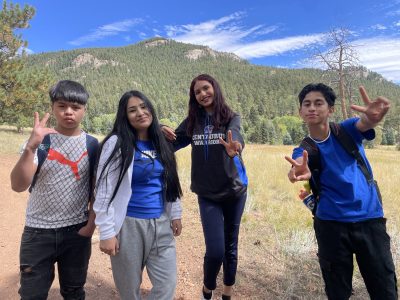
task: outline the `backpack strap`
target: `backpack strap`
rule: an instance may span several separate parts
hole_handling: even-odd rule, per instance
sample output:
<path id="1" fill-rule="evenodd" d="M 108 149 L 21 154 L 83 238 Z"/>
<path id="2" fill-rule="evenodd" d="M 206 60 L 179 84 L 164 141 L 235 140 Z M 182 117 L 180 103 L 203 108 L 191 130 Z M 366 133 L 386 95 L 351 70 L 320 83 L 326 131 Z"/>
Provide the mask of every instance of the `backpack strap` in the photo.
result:
<path id="1" fill-rule="evenodd" d="M 312 176 L 310 180 L 310 186 L 316 198 L 318 197 L 320 189 L 320 182 L 321 164 L 321 160 L 318 147 L 317 146 L 315 142 L 308 136 L 304 138 L 300 144 L 300 147 L 307 151 L 308 155 L 308 166 L 312 174 Z"/>
<path id="2" fill-rule="evenodd" d="M 37 168 L 32 180 L 31 184 L 29 188 L 29 192 L 31 192 L 34 187 L 36 183 L 38 174 L 41 168 L 41 167 L 46 159 L 50 148 L 51 143 L 50 134 L 44 137 L 42 141 L 37 150 L 38 163 Z"/>
<path id="3" fill-rule="evenodd" d="M 88 154 L 89 162 L 89 189 L 90 187 L 89 194 L 89 199 L 92 199 L 93 194 L 95 170 L 96 160 L 97 162 L 97 156 L 99 145 L 98 140 L 94 137 L 88 134 L 86 134 L 86 146 Z"/>
<path id="4" fill-rule="evenodd" d="M 338 141 L 348 154 L 352 156 L 357 162 L 357 163 L 368 182 L 372 182 L 376 187 L 377 193 L 380 201 L 382 204 L 382 200 L 377 182 L 373 180 L 372 173 L 368 169 L 367 165 L 365 161 L 361 155 L 357 146 L 353 139 L 340 124 L 334 122 L 330 122 L 329 125 L 331 133 L 335 136 Z M 315 197 L 317 204 L 319 200 L 320 186 L 321 160 L 319 149 L 314 140 L 307 136 L 302 141 L 299 146 L 304 149 L 308 152 L 308 166 L 312 174 L 310 182 L 310 186 Z M 314 207 L 313 214 L 315 214 L 316 208 L 318 206 L 316 204 Z"/>
<path id="5" fill-rule="evenodd" d="M 331 132 L 337 139 L 342 146 L 350 155 L 356 159 L 357 163 L 368 182 L 372 182 L 373 178 L 371 173 L 368 169 L 367 165 L 365 161 L 361 155 L 357 146 L 352 137 L 345 131 L 341 125 L 333 122 L 330 122 L 329 124 Z"/>

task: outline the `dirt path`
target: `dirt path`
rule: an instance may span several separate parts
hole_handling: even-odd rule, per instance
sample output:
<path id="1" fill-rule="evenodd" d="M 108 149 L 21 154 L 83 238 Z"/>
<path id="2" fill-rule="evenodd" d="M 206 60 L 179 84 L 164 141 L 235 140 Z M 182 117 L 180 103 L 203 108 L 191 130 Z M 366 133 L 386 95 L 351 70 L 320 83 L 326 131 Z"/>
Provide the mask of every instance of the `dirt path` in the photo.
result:
<path id="1" fill-rule="evenodd" d="M 18 194 L 11 190 L 9 176 L 11 170 L 19 155 L 0 155 L 0 264 L 1 268 L 0 275 L 0 299 L 12 300 L 18 299 L 19 275 L 19 244 L 24 224 L 25 212 L 28 194 L 27 192 Z M 182 235 L 177 239 L 178 281 L 176 299 L 198 299 L 202 275 L 202 254 L 204 250 L 200 222 L 194 199 L 187 199 L 194 196 L 188 196 L 184 201 L 192 203 L 191 207 L 185 207 L 183 222 L 184 228 Z M 93 238 L 93 245 L 86 287 L 87 299 L 105 300 L 118 299 L 118 295 L 114 285 L 108 256 L 100 252 L 98 248 L 98 237 L 97 232 Z M 56 277 L 49 295 L 49 299 L 63 299 L 59 294 L 58 281 Z M 142 287 L 143 295 L 147 295 L 151 286 L 146 275 Z"/>

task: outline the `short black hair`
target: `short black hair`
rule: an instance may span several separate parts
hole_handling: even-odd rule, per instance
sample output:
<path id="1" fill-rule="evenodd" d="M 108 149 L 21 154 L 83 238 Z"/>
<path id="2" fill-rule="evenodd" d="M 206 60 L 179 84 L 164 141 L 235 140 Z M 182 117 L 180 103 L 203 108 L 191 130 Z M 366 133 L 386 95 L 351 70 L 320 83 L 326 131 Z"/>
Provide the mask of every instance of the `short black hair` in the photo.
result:
<path id="1" fill-rule="evenodd" d="M 313 83 L 306 85 L 301 91 L 298 96 L 299 102 L 301 106 L 305 97 L 308 93 L 313 92 L 313 91 L 322 93 L 329 106 L 331 107 L 335 105 L 336 94 L 332 88 L 322 83 Z"/>
<path id="2" fill-rule="evenodd" d="M 85 88 L 79 83 L 74 81 L 68 80 L 62 80 L 57 82 L 54 86 L 50 88 L 49 93 L 50 98 L 52 103 L 57 102 L 55 101 L 61 100 L 69 102 L 75 102 L 86 106 L 89 96 L 89 95 Z"/>

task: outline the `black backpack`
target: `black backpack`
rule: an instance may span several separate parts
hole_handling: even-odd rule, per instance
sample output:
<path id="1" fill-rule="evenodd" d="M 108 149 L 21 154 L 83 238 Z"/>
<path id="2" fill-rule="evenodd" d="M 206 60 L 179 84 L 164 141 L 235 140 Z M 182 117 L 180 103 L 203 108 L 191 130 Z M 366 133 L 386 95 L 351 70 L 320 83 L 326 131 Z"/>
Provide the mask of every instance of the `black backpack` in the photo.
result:
<path id="1" fill-rule="evenodd" d="M 363 174 L 369 183 L 375 184 L 379 200 L 382 204 L 382 200 L 379 188 L 376 181 L 374 180 L 372 175 L 369 171 L 366 163 L 361 155 L 357 146 L 353 139 L 340 124 L 334 122 L 330 122 L 329 125 L 331 134 L 333 134 L 337 139 L 346 152 L 350 154 L 355 159 Z M 308 166 L 310 170 L 312 175 L 309 181 L 311 189 L 313 193 L 315 200 L 315 205 L 313 210 L 313 214 L 315 214 L 318 202 L 319 202 L 320 186 L 321 163 L 321 159 L 318 147 L 314 141 L 307 135 L 302 141 L 299 146 L 308 152 Z"/>
<path id="2" fill-rule="evenodd" d="M 92 196 L 92 192 L 93 178 L 94 174 L 98 148 L 99 147 L 98 140 L 92 136 L 86 133 L 86 146 L 88 154 L 89 162 L 89 189 L 90 187 L 89 200 Z M 30 186 L 29 191 L 30 192 L 32 191 L 36 183 L 38 174 L 40 171 L 41 167 L 46 159 L 51 145 L 50 135 L 46 135 L 41 143 L 38 148 L 37 154 L 38 158 L 38 164 L 37 169 L 33 177 L 32 182 Z"/>

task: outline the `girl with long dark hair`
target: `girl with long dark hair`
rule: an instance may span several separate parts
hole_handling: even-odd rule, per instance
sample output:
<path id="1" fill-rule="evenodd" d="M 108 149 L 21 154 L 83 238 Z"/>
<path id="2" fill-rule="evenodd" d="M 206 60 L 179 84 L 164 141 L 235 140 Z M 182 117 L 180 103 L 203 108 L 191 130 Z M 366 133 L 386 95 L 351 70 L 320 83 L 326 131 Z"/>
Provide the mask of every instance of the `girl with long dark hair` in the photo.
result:
<path id="1" fill-rule="evenodd" d="M 224 285 L 222 299 L 230 299 L 237 269 L 238 236 L 241 218 L 245 205 L 247 189 L 247 177 L 241 155 L 244 144 L 240 131 L 240 117 L 230 109 L 225 100 L 218 82 L 211 75 L 203 74 L 194 78 L 190 86 L 190 94 L 188 115 L 175 131 L 165 126 L 161 127 L 168 140 L 173 141 L 176 150 L 192 144 L 191 190 L 198 195 L 198 200 L 206 247 L 204 259 L 203 299 L 211 299 L 213 291 L 216 287 L 216 281 L 221 265 L 223 265 L 223 279 Z"/>
<path id="2" fill-rule="evenodd" d="M 173 299 L 176 285 L 176 253 L 174 235 L 179 236 L 181 232 L 181 208 L 179 198 L 182 194 L 174 153 L 172 148 L 163 135 L 153 106 L 147 97 L 138 91 L 128 91 L 121 97 L 113 128 L 101 144 L 97 171 L 96 194 L 94 209 L 100 233 L 100 249 L 111 256 L 111 261 L 114 281 L 122 299 L 140 299 L 140 285 L 142 281 L 142 271 L 145 266 L 153 286 L 149 299 Z"/>

